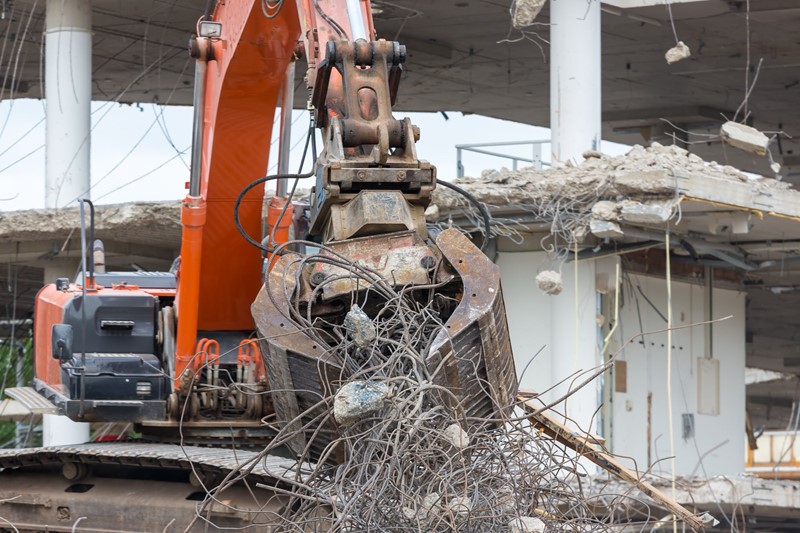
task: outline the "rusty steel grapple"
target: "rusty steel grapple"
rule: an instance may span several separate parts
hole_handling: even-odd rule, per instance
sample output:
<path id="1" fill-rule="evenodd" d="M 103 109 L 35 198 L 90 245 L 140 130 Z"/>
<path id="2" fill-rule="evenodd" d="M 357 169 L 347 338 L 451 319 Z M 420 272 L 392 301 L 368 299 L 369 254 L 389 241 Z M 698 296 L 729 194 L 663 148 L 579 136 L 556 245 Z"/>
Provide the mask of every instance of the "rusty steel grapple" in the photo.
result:
<path id="1" fill-rule="evenodd" d="M 319 260 L 311 261 L 297 254 L 286 254 L 277 260 L 252 307 L 266 364 L 274 409 L 278 424 L 294 432 L 291 447 L 298 453 L 310 445 L 313 455 L 318 455 L 339 432 L 332 420 L 321 426 L 317 423 L 330 407 L 330 398 L 356 371 L 361 377 L 369 374 L 362 369 L 353 369 L 334 342 L 326 342 L 323 324 L 340 323 L 354 301 L 363 302 L 366 313 L 375 319 L 381 312 L 380 296 L 371 301 L 368 291 L 378 292 L 340 264 L 360 265 L 397 291 L 432 290 L 449 304 L 438 309 L 443 320 L 420 349 L 430 380 L 450 392 L 440 396 L 440 401 L 470 425 L 500 423 L 514 401 L 517 383 L 499 277 L 499 269 L 458 230 L 449 229 L 440 233 L 433 244 L 428 244 L 416 233 L 412 231 L 365 237 L 331 244 L 319 253 Z M 299 310 L 312 320 L 300 325 L 293 314 Z M 335 264 L 325 261 L 337 257 L 346 261 Z M 321 325 L 317 328 L 307 328 L 308 323 Z"/>

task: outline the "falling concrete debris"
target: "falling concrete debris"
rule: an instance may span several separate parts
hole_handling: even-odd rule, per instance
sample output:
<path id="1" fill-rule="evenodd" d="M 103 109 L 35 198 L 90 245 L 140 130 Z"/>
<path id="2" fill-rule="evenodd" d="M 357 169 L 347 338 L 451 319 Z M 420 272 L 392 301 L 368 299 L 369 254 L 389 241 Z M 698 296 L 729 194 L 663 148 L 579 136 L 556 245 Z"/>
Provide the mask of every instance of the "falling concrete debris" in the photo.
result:
<path id="1" fill-rule="evenodd" d="M 668 64 L 672 64 L 678 62 L 691 56 L 691 52 L 689 47 L 683 42 L 679 41 L 676 45 L 668 50 L 665 54 L 665 58 Z"/>
<path id="2" fill-rule="evenodd" d="M 349 312 L 345 315 L 344 326 L 356 345 L 362 348 L 368 346 L 375 340 L 376 336 L 375 327 L 372 321 L 366 313 L 357 305 L 353 305 Z"/>
<path id="3" fill-rule="evenodd" d="M 561 293 L 563 289 L 562 278 L 559 272 L 546 270 L 541 272 L 536 276 L 537 287 L 544 292 L 551 295 L 557 295 Z"/>
<path id="4" fill-rule="evenodd" d="M 532 25 L 545 4 L 547 0 L 515 0 L 512 6 L 512 24 L 515 29 L 521 30 Z"/>
<path id="5" fill-rule="evenodd" d="M 382 382 L 366 381 L 352 381 L 341 387 L 334 397 L 334 405 L 333 414 L 337 423 L 344 426 L 348 426 L 383 408 L 390 392 L 389 386 Z"/>
<path id="6" fill-rule="evenodd" d="M 734 147 L 763 156 L 766 155 L 769 143 L 769 138 L 763 133 L 752 127 L 732 121 L 728 121 L 720 128 L 720 134 L 724 142 Z"/>

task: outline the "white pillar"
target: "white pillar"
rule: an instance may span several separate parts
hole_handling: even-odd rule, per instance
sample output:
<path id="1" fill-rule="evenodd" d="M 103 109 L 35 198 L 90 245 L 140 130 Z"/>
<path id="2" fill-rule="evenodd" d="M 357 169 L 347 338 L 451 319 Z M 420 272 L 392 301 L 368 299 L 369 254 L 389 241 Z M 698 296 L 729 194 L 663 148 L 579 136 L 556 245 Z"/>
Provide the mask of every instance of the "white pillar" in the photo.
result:
<path id="1" fill-rule="evenodd" d="M 90 144 L 91 56 L 92 41 L 91 30 L 91 0 L 47 0 L 46 9 L 45 68 L 46 122 L 45 171 L 46 179 L 45 208 L 63 207 L 81 196 L 89 197 L 90 185 Z"/>
<path id="2" fill-rule="evenodd" d="M 43 446 L 59 446 L 84 443 L 89 442 L 90 438 L 89 432 L 90 424 L 83 422 L 75 422 L 65 416 L 49 414 L 43 414 Z"/>
<path id="3" fill-rule="evenodd" d="M 596 262 L 564 263 L 562 271 L 563 290 L 558 296 L 550 296 L 550 309 L 552 325 L 550 343 L 552 356 L 551 367 L 551 382 L 554 386 L 549 402 L 571 393 L 565 404 L 561 403 L 556 406 L 556 410 L 566 414 L 570 420 L 568 426 L 595 434 L 597 433 L 595 414 L 598 404 L 598 381 L 593 382 L 580 389 L 576 387 L 586 379 L 598 365 L 597 350 L 598 337 L 597 328 L 595 269 Z"/>
<path id="4" fill-rule="evenodd" d="M 550 0 L 550 43 L 551 47 L 550 80 L 550 123 L 552 138 L 552 156 L 554 164 L 574 159 L 578 162 L 582 161 L 582 153 L 587 150 L 599 150 L 601 135 L 601 19 L 600 0 L 585 1 L 571 0 Z"/>

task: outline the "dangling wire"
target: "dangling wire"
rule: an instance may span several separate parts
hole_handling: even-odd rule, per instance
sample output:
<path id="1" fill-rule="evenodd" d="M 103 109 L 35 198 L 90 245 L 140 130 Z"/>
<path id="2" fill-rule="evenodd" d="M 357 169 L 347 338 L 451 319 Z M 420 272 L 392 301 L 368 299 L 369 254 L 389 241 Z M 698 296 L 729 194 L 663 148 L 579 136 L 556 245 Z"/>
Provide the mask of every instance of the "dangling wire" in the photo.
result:
<path id="1" fill-rule="evenodd" d="M 239 209 L 242 201 L 247 193 L 258 185 L 273 181 L 280 179 L 294 179 L 295 183 L 284 207 L 271 233 L 269 242 L 271 243 L 274 236 L 274 230 L 279 224 L 285 213 L 300 179 L 311 177 L 316 173 L 316 150 L 315 129 L 310 125 L 308 132 L 301 162 L 301 169 L 306 156 L 309 144 L 312 146 L 312 152 L 315 163 L 308 172 L 301 174 L 297 173 L 268 175 L 255 180 L 246 186 L 239 194 L 234 205 L 234 221 L 237 229 L 247 242 L 267 253 L 272 253 L 276 250 L 268 245 L 266 246 L 250 236 L 242 226 L 239 215 Z"/>

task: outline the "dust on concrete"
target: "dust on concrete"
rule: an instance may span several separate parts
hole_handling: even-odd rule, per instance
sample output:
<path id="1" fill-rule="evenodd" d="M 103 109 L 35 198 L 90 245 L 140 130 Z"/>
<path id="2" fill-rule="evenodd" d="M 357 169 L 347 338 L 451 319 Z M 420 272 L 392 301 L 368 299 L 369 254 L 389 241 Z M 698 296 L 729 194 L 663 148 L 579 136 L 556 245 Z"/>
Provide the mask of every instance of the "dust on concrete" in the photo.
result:
<path id="1" fill-rule="evenodd" d="M 498 206 L 535 205 L 558 198 L 593 198 L 592 204 L 599 200 L 619 201 L 628 198 L 666 199 L 676 194 L 675 175 L 699 174 L 713 178 L 749 184 L 757 190 L 774 189 L 786 190 L 789 194 L 800 194 L 791 189 L 791 184 L 770 178 L 751 178 L 731 166 L 709 162 L 677 146 L 664 146 L 654 142 L 651 147 L 634 146 L 626 155 L 610 156 L 591 151 L 584 154 L 585 159 L 579 164 L 547 169 L 526 168 L 514 171 L 506 169 L 484 171 L 480 178 L 463 178 L 455 181 L 486 204 Z M 448 189 L 438 187 L 434 193 L 434 202 L 442 209 L 455 208 L 464 204 L 459 195 Z"/>
<path id="2" fill-rule="evenodd" d="M 95 220 L 96 238 L 134 243 L 169 245 L 180 242 L 180 202 L 144 203 L 140 202 L 97 206 Z M 0 212 L 0 242 L 33 241 L 48 241 L 58 237 L 79 239 L 80 217 L 78 207 L 62 209 L 44 209 Z M 89 222 L 89 210 L 87 206 L 86 211 L 87 230 Z"/>

